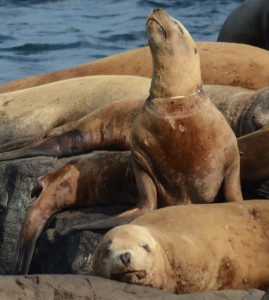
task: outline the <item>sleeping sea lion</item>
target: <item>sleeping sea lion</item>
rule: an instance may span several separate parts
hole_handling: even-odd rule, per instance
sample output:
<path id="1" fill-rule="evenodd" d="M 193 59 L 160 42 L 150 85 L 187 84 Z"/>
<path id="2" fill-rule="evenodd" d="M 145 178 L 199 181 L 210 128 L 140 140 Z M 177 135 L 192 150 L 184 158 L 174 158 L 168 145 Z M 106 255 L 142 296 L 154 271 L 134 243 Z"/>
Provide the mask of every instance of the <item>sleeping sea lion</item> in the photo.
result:
<path id="1" fill-rule="evenodd" d="M 45 130 L 49 130 L 53 128 L 64 124 L 68 122 L 76 121 L 92 111 L 108 103 L 122 99 L 147 97 L 150 83 L 150 79 L 134 76 L 120 76 L 109 75 L 105 76 L 92 76 L 80 78 L 76 78 L 13 92 L 0 95 L 0 145 L 20 138 L 24 138 L 27 133 L 30 135 L 40 134 Z"/>
<path id="2" fill-rule="evenodd" d="M 241 203 L 225 203 L 209 205 L 192 205 L 177 207 L 166 207 L 139 217 L 130 224 L 117 227 L 109 231 L 98 244 L 93 257 L 93 271 L 95 275 L 130 283 L 149 286 L 176 293 L 192 293 L 225 289 L 266 289 L 269 284 L 269 201 L 245 201 Z"/>
<path id="3" fill-rule="evenodd" d="M 269 86 L 269 77 L 268 73 L 269 65 L 269 55 L 268 51 L 255 47 L 247 45 L 232 43 L 210 42 L 196 42 L 201 59 L 201 67 L 203 84 L 215 84 L 233 86 L 239 86 L 251 89 L 259 89 Z M 135 49 L 90 62 L 74 67 L 54 72 L 16 80 L 0 86 L 0 93 L 5 93 L 41 85 L 53 82 L 72 78 L 93 75 L 134 75 L 138 76 L 151 77 L 152 73 L 152 66 L 149 47 Z"/>
<path id="4" fill-rule="evenodd" d="M 227 18 L 222 26 L 218 37 L 218 41 L 225 42 L 241 43 L 251 45 L 265 49 L 269 50 L 269 0 L 246 0 L 233 10 Z"/>
<path id="5" fill-rule="evenodd" d="M 129 99 L 116 101 L 108 104 L 94 111 L 76 122 L 66 124 L 60 127 L 38 133 L 37 135 L 32 135 L 0 145 L 0 152 L 7 152 L 5 153 L 0 153 L 0 161 L 21 158 L 39 156 L 46 156 L 65 157 L 80 154 L 87 153 L 94 150 L 129 150 L 131 141 L 131 127 L 134 119 L 138 112 L 142 109 L 144 102 L 144 98 L 139 99 Z M 244 135 L 257 130 L 265 126 L 269 125 L 269 89 L 254 91 L 238 87 L 218 86 L 203 86 L 210 99 L 222 113 L 235 133 L 237 137 Z"/>

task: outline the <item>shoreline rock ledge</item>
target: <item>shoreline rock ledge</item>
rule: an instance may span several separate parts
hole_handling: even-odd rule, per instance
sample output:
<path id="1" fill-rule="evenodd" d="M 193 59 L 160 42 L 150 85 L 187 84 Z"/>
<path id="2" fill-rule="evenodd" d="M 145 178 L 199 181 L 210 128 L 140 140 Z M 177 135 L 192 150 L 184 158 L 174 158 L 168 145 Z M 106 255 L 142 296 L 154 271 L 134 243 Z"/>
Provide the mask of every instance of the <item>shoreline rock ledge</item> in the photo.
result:
<path id="1" fill-rule="evenodd" d="M 264 294 L 264 291 L 254 290 L 241 291 L 230 290 L 213 292 L 199 293 L 183 295 L 176 295 L 153 288 L 123 283 L 92 276 L 78 275 L 30 275 L 28 276 L 0 276 L 0 291 L 1 299 L 8 300 L 58 300 L 62 299 L 87 300 L 93 299 L 106 300 L 122 299 L 126 300 L 143 299 L 190 300 L 221 300 L 225 299 L 232 300 L 260 300 Z"/>

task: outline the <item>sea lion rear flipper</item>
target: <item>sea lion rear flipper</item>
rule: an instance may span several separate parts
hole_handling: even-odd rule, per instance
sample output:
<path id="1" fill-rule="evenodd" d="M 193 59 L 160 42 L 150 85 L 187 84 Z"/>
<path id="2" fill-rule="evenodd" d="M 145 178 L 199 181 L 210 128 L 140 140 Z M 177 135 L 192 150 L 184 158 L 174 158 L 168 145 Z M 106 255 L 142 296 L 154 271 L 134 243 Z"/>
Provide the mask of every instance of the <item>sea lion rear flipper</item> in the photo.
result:
<path id="1" fill-rule="evenodd" d="M 38 156 L 48 156 L 61 157 L 63 156 L 58 146 L 59 144 L 57 138 L 58 137 L 48 137 L 50 138 L 46 138 L 38 140 L 32 143 L 21 148 L 1 153 L 0 154 L 0 161 L 11 160 L 23 158 L 26 158 Z M 8 144 L 6 144 L 1 147 L 3 147 Z M 16 140 L 14 143 L 15 144 Z"/>
<path id="2" fill-rule="evenodd" d="M 46 223 L 46 221 L 44 218 L 43 222 L 38 223 L 38 228 L 35 227 L 34 224 L 33 220 L 28 220 L 26 219 L 23 226 L 21 231 L 17 249 L 16 253 L 15 266 L 13 272 L 14 276 L 16 274 L 27 274 L 29 269 L 34 250 L 36 241 L 38 237 L 42 231 Z"/>
<path id="3" fill-rule="evenodd" d="M 21 148 L 33 143 L 33 142 L 41 140 L 45 137 L 46 137 L 46 132 L 43 133 L 34 135 L 30 135 L 16 140 L 5 143 L 1 145 L 0 146 L 0 153 L 8 152 L 13 150 Z"/>

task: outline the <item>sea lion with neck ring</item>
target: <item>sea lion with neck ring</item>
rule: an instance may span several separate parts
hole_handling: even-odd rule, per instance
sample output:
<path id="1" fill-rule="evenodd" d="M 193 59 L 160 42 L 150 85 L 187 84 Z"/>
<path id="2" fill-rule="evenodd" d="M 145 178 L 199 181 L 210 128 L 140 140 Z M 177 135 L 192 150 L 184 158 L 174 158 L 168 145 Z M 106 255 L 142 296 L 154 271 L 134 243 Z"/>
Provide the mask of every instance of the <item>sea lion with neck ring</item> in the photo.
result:
<path id="1" fill-rule="evenodd" d="M 138 112 L 142 109 L 144 102 L 144 98 L 139 99 L 129 99 L 116 101 L 108 104 L 92 112 L 76 122 L 68 123 L 62 126 L 41 133 L 37 135 L 33 135 L 1 145 L 0 150 L 0 161 L 21 158 L 40 156 L 45 156 L 64 157 L 81 154 L 88 153 L 95 150 L 129 150 L 131 142 L 131 130 L 132 124 Z M 211 100 L 215 105 L 223 114 L 236 135 L 238 137 L 260 129 L 265 126 L 269 125 L 269 89 L 254 91 L 236 87 L 220 86 L 203 86 L 203 88 Z"/>
<path id="2" fill-rule="evenodd" d="M 162 9 L 156 9 L 148 16 L 147 27 L 148 36 L 153 58 L 153 76 L 150 92 L 150 96 L 145 103 L 142 111 L 136 116 L 132 131 L 132 144 L 130 158 L 138 190 L 138 195 L 134 208 L 110 219 L 80 226 L 70 229 L 93 228 L 105 228 L 129 222 L 138 216 L 162 206 L 196 203 L 213 203 L 222 185 L 224 190 L 224 201 L 242 201 L 239 173 L 239 153 L 235 136 L 222 114 L 213 105 L 202 90 L 199 57 L 195 44 L 188 32 L 182 24 L 170 17 Z M 99 205 L 96 195 L 102 191 L 103 178 L 107 171 L 111 176 L 109 164 L 104 167 L 103 162 L 99 165 L 102 169 L 99 185 L 94 185 L 95 195 L 86 191 L 86 196 L 95 198 L 86 203 L 83 196 L 82 204 L 76 194 L 79 175 L 78 169 L 74 168 L 74 175 L 67 171 L 64 179 L 61 170 L 50 182 L 49 175 L 41 180 L 43 188 L 51 184 L 52 195 L 47 188 L 34 203 L 23 225 L 19 242 L 15 269 L 15 273 L 25 273 L 28 269 L 35 241 L 45 223 L 52 214 L 64 208 L 90 204 Z M 181 72 L 176 71 L 171 61 L 175 61 L 182 66 Z M 88 191 L 94 188 L 89 184 L 86 176 Z M 57 189 L 59 185 L 63 187 L 64 191 Z"/>
<path id="3" fill-rule="evenodd" d="M 247 201 L 240 203 L 225 203 L 210 205 L 197 205 L 163 208 L 140 217 L 130 224 L 117 227 L 106 233 L 97 246 L 93 256 L 93 269 L 94 275 L 130 283 L 149 286 L 180 294 L 192 293 L 225 289 L 266 289 L 269 284 L 269 234 L 268 230 L 269 222 L 269 201 L 258 201 Z"/>

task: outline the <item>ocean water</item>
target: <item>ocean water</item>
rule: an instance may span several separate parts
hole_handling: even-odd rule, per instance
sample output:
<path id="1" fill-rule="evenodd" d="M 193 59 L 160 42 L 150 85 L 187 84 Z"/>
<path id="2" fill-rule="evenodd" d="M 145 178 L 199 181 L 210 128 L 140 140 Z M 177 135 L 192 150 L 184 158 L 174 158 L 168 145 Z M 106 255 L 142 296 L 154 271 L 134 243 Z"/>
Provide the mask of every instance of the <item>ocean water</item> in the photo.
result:
<path id="1" fill-rule="evenodd" d="M 216 41 L 221 26 L 229 13 L 244 0 L 241 0 L 129 0 L 46 0 L 0 0 L 0 84 L 21 78 L 62 69 L 84 63 L 127 50 L 146 45 L 145 24 L 147 16 L 152 9 L 158 7 L 164 8 L 169 14 L 182 22 L 196 41 Z"/>

